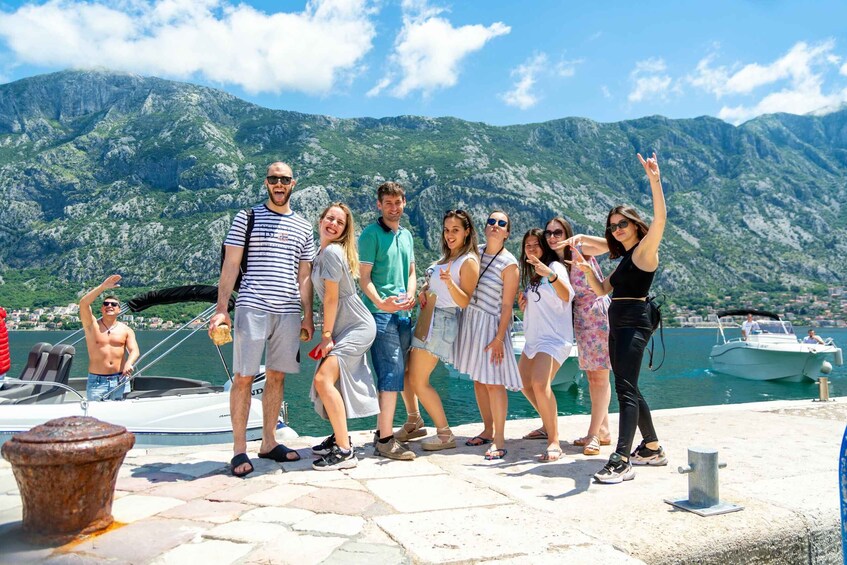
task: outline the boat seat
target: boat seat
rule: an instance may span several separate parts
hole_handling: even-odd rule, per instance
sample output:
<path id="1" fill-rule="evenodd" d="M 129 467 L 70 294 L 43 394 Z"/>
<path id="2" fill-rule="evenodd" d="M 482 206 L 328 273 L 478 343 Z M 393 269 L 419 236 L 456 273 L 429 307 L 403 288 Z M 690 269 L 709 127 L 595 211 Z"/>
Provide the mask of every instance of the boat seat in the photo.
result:
<path id="1" fill-rule="evenodd" d="M 34 381 L 43 380 L 46 370 L 49 353 L 53 347 L 50 343 L 40 342 L 34 345 L 30 351 L 25 365 L 18 379 L 24 381 Z M 33 387 L 28 385 L 19 385 L 7 384 L 5 388 L 0 392 L 0 399 L 14 399 L 23 397 L 32 394 Z"/>
<path id="2" fill-rule="evenodd" d="M 67 385 L 75 351 L 72 345 L 60 344 L 52 347 L 48 355 L 47 364 L 43 378 L 36 382 L 54 382 Z M 29 395 L 14 400 L 13 404 L 26 404 L 48 402 L 60 402 L 66 390 L 60 387 L 44 386 L 37 384 L 33 384 Z"/>

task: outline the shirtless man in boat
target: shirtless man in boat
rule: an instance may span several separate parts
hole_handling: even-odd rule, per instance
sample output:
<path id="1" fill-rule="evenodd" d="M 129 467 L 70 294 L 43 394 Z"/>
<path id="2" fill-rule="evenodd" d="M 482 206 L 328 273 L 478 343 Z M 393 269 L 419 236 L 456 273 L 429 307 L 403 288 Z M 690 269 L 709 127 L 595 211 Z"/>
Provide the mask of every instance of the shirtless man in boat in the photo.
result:
<path id="1" fill-rule="evenodd" d="M 134 331 L 125 324 L 116 320 L 121 311 L 120 300 L 113 295 L 107 295 L 100 306 L 101 318 L 95 318 L 92 309 L 93 302 L 105 291 L 118 287 L 122 276 L 115 274 L 110 276 L 80 299 L 80 318 L 84 330 L 89 358 L 88 377 L 86 395 L 89 400 L 122 400 L 126 385 L 125 383 L 104 398 L 103 395 L 117 386 L 121 378 L 129 378 L 134 370 L 134 364 L 139 356 L 139 350 Z"/>

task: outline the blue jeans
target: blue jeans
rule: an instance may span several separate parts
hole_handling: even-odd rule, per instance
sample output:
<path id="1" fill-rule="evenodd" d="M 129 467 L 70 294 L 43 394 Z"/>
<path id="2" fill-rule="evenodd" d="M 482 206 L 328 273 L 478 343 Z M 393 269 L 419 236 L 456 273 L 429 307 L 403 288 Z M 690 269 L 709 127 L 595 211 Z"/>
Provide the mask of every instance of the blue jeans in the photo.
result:
<path id="1" fill-rule="evenodd" d="M 371 348 L 371 359 L 377 378 L 377 389 L 381 392 L 385 391 L 400 392 L 404 390 L 404 375 L 407 355 L 410 347 L 412 332 L 410 318 L 400 316 L 396 313 L 379 312 L 373 314 L 377 330 L 376 337 Z"/>
<path id="2" fill-rule="evenodd" d="M 102 396 L 117 385 L 122 375 L 118 373 L 110 375 L 102 375 L 89 373 L 86 389 L 86 395 L 88 400 L 98 401 L 103 400 L 123 400 L 126 383 L 104 398 Z"/>

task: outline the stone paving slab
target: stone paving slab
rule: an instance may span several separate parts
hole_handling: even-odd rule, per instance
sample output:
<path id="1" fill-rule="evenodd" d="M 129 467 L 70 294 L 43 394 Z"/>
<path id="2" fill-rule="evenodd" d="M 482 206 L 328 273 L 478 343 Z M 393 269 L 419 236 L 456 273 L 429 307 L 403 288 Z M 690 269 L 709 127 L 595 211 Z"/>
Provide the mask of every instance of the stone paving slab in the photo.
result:
<path id="1" fill-rule="evenodd" d="M 419 512 L 431 510 L 510 504 L 512 500 L 488 488 L 481 488 L 469 482 L 447 475 L 372 480 L 365 483 L 371 491 L 400 512 Z"/>
<path id="2" fill-rule="evenodd" d="M 307 510 L 292 508 L 282 508 L 264 507 L 254 509 L 247 512 L 240 516 L 240 520 L 252 522 L 265 522 L 292 525 L 302 521 L 315 515 L 315 513 Z"/>
<path id="3" fill-rule="evenodd" d="M 226 565 L 238 561 L 253 549 L 253 545 L 219 540 L 205 540 L 201 542 L 182 545 L 168 552 L 152 561 L 152 565 L 177 565 L 211 563 L 218 565 Z"/>
<path id="4" fill-rule="evenodd" d="M 83 562 L 89 558 L 114 560 L 121 563 L 134 564 L 146 563 L 178 546 L 198 538 L 210 525 L 195 521 L 160 519 L 156 518 L 138 522 L 112 530 L 99 536 L 93 537 L 74 547 L 72 552 L 83 558 Z"/>
<path id="5" fill-rule="evenodd" d="M 159 516 L 167 518 L 197 520 L 217 524 L 231 522 L 247 511 L 251 510 L 254 507 L 247 504 L 232 502 L 218 502 L 199 499 L 201 500 L 193 500 L 186 503 L 169 509 L 159 513 Z"/>
<path id="6" fill-rule="evenodd" d="M 266 565 L 270 564 L 289 565 L 316 565 L 323 562 L 342 544 L 349 540 L 343 537 L 321 536 L 285 531 L 281 533 L 274 539 L 258 548 L 241 561 L 246 565 Z M 368 565 L 382 565 L 377 562 L 372 562 Z"/>
<path id="7" fill-rule="evenodd" d="M 126 523 L 130 523 L 147 518 L 180 505 L 184 505 L 185 501 L 175 498 L 151 496 L 139 495 L 129 495 L 114 501 L 112 509 L 112 515 L 117 522 Z"/>
<path id="8" fill-rule="evenodd" d="M 357 516 L 352 516 L 333 514 L 317 514 L 296 523 L 292 525 L 293 530 L 347 536 L 356 536 L 361 532 L 365 524 L 365 520 Z"/>
<path id="9" fill-rule="evenodd" d="M 249 543 L 266 542 L 287 531 L 286 527 L 275 524 L 258 522 L 239 521 L 235 521 L 219 525 L 208 531 L 203 535 L 207 538 Z"/>

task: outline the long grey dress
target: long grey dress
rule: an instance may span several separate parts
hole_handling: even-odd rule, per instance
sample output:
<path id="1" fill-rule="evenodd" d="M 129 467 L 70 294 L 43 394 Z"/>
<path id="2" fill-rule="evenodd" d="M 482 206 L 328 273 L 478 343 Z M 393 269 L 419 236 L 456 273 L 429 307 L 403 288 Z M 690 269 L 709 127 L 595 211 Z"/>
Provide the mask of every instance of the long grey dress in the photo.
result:
<path id="1" fill-rule="evenodd" d="M 337 244 L 330 244 L 318 254 L 313 263 L 311 278 L 315 290 L 322 301 L 325 293 L 325 280 L 338 282 L 338 306 L 335 322 L 332 330 L 334 346 L 330 353 L 337 358 L 341 374 L 335 384 L 343 399 L 347 417 L 352 418 L 371 416 L 379 413 L 377 394 L 370 368 L 367 363 L 367 354 L 376 336 L 375 320 L 358 295 L 355 283 L 346 261 L 343 248 Z M 325 419 L 329 419 L 324 406 L 312 383 L 310 397 L 318 414 Z"/>

